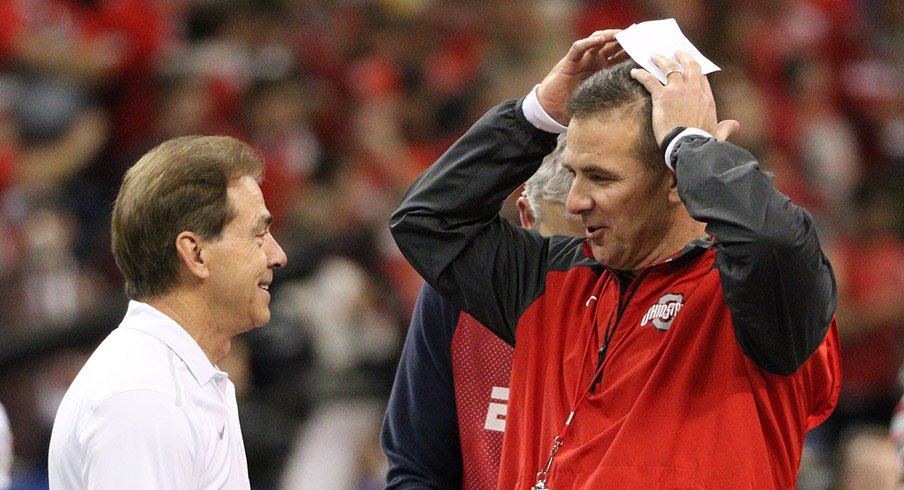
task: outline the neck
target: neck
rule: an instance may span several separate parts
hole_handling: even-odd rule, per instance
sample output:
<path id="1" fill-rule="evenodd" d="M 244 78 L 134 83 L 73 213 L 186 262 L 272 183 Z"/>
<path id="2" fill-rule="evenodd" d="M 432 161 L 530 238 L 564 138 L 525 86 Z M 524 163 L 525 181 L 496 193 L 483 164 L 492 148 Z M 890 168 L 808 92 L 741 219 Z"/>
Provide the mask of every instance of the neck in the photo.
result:
<path id="1" fill-rule="evenodd" d="M 177 323 L 195 340 L 212 364 L 216 364 L 228 354 L 230 346 L 231 337 L 218 329 L 213 316 L 203 301 L 197 301 L 192 293 L 178 289 L 158 297 L 146 300 L 145 302 L 167 315 Z"/>
<path id="2" fill-rule="evenodd" d="M 694 220 L 684 212 L 683 216 L 679 216 L 674 226 L 670 228 L 669 232 L 659 241 L 658 245 L 648 256 L 647 260 L 643 260 L 643 265 L 634 270 L 624 271 L 623 272 L 634 278 L 644 266 L 663 261 L 680 251 L 691 242 L 699 238 L 706 236 L 705 224 Z"/>

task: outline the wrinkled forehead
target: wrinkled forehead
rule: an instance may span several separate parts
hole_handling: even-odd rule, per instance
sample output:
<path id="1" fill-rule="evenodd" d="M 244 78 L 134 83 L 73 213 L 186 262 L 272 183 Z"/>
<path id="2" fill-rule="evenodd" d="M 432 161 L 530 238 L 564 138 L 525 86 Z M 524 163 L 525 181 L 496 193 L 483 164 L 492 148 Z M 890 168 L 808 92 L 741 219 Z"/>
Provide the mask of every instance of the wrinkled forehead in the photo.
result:
<path id="1" fill-rule="evenodd" d="M 568 136 L 563 160 L 565 166 L 574 170 L 576 166 L 592 162 L 625 158 L 636 159 L 636 148 L 640 133 L 640 122 L 635 118 L 619 113 L 572 119 L 568 127 Z"/>
<path id="2" fill-rule="evenodd" d="M 260 187 L 256 179 L 252 176 L 246 175 L 230 182 L 228 189 L 229 202 L 233 209 L 234 220 L 241 220 L 245 222 L 252 223 L 269 218 L 270 214 L 266 207 L 264 197 Z"/>

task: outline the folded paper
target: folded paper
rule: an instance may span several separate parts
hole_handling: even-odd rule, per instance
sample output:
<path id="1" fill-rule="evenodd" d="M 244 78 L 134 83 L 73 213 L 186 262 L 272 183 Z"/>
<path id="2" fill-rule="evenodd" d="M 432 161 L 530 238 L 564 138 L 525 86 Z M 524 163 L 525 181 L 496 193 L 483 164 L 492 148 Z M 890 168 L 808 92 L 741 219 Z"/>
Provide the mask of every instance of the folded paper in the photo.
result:
<path id="1" fill-rule="evenodd" d="M 635 24 L 617 34 L 616 39 L 627 54 L 635 61 L 665 84 L 667 80 L 665 74 L 652 62 L 652 55 L 657 54 L 676 60 L 675 55 L 677 51 L 682 51 L 691 55 L 701 66 L 702 73 L 707 74 L 721 69 L 708 59 L 683 35 L 675 19 L 669 19 L 650 21 Z"/>

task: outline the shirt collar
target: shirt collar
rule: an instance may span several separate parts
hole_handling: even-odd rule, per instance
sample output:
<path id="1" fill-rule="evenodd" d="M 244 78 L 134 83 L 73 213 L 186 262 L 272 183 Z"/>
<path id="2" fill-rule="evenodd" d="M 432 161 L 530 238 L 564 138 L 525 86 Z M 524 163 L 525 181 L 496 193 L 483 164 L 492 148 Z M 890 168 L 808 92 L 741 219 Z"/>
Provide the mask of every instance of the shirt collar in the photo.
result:
<path id="1" fill-rule="evenodd" d="M 206 384 L 214 377 L 222 377 L 227 375 L 218 369 L 207 357 L 201 348 L 191 335 L 173 319 L 152 306 L 138 301 L 131 300 L 124 318 L 119 327 L 137 330 L 143 332 L 156 338 L 165 344 L 177 355 L 181 358 L 201 387 Z"/>

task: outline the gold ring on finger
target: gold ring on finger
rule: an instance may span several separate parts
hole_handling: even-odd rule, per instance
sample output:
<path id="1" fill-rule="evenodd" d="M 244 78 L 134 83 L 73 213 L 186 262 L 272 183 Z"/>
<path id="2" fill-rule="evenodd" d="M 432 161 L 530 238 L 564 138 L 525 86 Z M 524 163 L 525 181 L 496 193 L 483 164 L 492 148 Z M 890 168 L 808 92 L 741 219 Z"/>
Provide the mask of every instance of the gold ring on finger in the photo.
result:
<path id="1" fill-rule="evenodd" d="M 671 74 L 676 73 L 682 74 L 683 72 L 679 69 L 675 68 L 667 70 L 664 74 L 665 78 L 668 79 L 668 78 Z"/>

